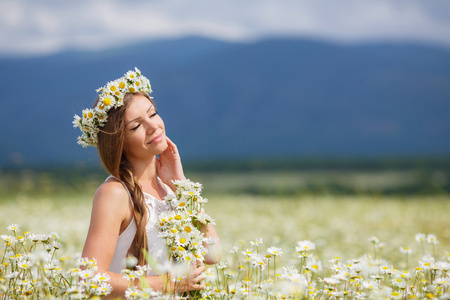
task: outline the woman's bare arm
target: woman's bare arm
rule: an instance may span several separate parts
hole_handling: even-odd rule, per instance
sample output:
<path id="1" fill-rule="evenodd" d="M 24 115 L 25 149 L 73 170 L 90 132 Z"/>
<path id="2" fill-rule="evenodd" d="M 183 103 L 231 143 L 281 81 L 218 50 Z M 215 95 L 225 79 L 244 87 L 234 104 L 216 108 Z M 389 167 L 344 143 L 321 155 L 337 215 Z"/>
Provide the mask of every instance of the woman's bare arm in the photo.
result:
<path id="1" fill-rule="evenodd" d="M 124 297 L 125 290 L 128 288 L 128 281 L 120 274 L 108 271 L 114 254 L 119 235 L 129 224 L 133 218 L 132 213 L 133 208 L 128 195 L 128 194 L 120 182 L 108 182 L 99 187 L 94 197 L 90 226 L 82 254 L 82 256 L 91 259 L 95 258 L 97 261 L 98 273 L 102 274 L 107 273 L 110 277 L 110 283 L 113 289 L 108 298 Z M 183 282 L 178 285 L 177 292 L 188 290 L 204 289 L 203 284 L 199 284 L 202 278 L 203 267 L 193 269 L 189 275 Z M 167 275 L 155 275 L 146 277 L 147 284 L 154 290 L 164 290 L 167 286 L 167 280 L 169 280 Z M 139 287 L 139 280 L 135 280 L 135 284 Z"/>
<path id="2" fill-rule="evenodd" d="M 96 258 L 99 273 L 107 273 L 110 277 L 110 283 L 113 288 L 111 296 L 115 297 L 123 295 L 128 286 L 127 280 L 123 278 L 121 274 L 110 272 L 108 270 L 114 254 L 119 234 L 123 226 L 128 225 L 132 218 L 132 209 L 128 194 L 120 182 L 108 182 L 100 186 L 94 196 L 90 225 L 85 244 L 83 249 L 82 256 L 91 259 Z"/>

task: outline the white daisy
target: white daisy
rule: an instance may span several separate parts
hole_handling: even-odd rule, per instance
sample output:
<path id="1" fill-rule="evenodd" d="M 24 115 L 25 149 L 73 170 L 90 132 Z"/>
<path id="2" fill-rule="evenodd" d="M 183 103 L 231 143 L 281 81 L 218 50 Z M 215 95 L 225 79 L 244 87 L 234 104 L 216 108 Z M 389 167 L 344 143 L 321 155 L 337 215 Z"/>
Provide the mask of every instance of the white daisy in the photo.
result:
<path id="1" fill-rule="evenodd" d="M 187 222 L 182 225 L 182 227 L 183 231 L 190 235 L 190 237 L 197 236 L 198 234 L 198 230 L 192 223 L 188 222 Z"/>
<path id="2" fill-rule="evenodd" d="M 261 255 L 254 255 L 252 259 L 252 266 L 255 267 L 260 267 L 262 271 L 263 270 L 264 270 L 267 264 L 265 257 Z"/>
<path id="3" fill-rule="evenodd" d="M 11 246 L 15 244 L 16 242 L 17 244 L 17 238 L 13 236 L 5 235 L 1 235 L 0 238 L 2 238 L 7 245 Z"/>
<path id="4" fill-rule="evenodd" d="M 10 273 L 6 275 L 5 274 L 5 278 L 9 279 L 13 279 L 17 277 L 19 274 L 19 272 L 17 271 Z"/>
<path id="5" fill-rule="evenodd" d="M 133 287 L 129 287 L 125 292 L 125 297 L 128 299 L 140 299 L 137 297 L 140 297 L 141 293 L 141 292 L 138 287 L 132 286 Z"/>
<path id="6" fill-rule="evenodd" d="M 27 260 L 23 260 L 23 261 L 18 262 L 18 264 L 17 264 L 19 268 L 26 270 L 30 268 L 32 264 L 28 261 Z"/>
<path id="7" fill-rule="evenodd" d="M 214 237 L 210 236 L 210 237 L 204 239 L 204 242 L 208 245 L 214 245 L 220 240 L 216 237 Z"/>
<path id="8" fill-rule="evenodd" d="M 187 233 L 183 232 L 177 236 L 175 241 L 177 245 L 182 246 L 184 247 L 188 245 L 190 241 L 190 237 Z"/>
<path id="9" fill-rule="evenodd" d="M 196 259 L 192 252 L 186 251 L 184 251 L 181 256 L 182 261 L 188 262 L 192 262 L 196 260 Z"/>
<path id="10" fill-rule="evenodd" d="M 119 87 L 117 82 L 116 81 L 112 81 L 110 82 L 106 85 L 106 89 L 107 93 L 109 93 L 115 95 L 117 91 L 118 93 L 119 91 Z"/>
<path id="11" fill-rule="evenodd" d="M 400 252 L 400 253 L 405 254 L 410 254 L 412 253 L 412 249 L 408 247 L 401 247 L 399 248 Z"/>
<path id="12" fill-rule="evenodd" d="M 302 241 L 300 241 L 299 240 L 298 245 L 295 249 L 297 252 L 310 251 L 315 249 L 315 244 L 310 241 L 306 240 Z"/>
<path id="13" fill-rule="evenodd" d="M 180 209 L 185 209 L 187 203 L 186 199 L 182 197 L 182 198 L 178 199 L 180 200 L 175 199 L 170 202 L 172 207 L 172 208 L 182 210 Z"/>
<path id="14" fill-rule="evenodd" d="M 436 236 L 432 234 L 428 234 L 427 239 L 427 243 L 436 245 L 440 243 L 439 242 L 436 237 Z"/>
<path id="15" fill-rule="evenodd" d="M 82 112 L 82 122 L 83 126 L 87 125 L 91 125 L 92 124 L 94 119 L 95 113 L 93 109 L 84 109 Z"/>
<path id="16" fill-rule="evenodd" d="M 262 244 L 263 243 L 263 239 L 261 238 L 256 238 L 255 241 L 250 241 L 250 244 L 253 246 L 258 246 Z"/>
<path id="17" fill-rule="evenodd" d="M 103 127 L 107 121 L 108 117 L 109 116 L 105 113 L 99 113 L 98 115 L 97 113 L 98 126 Z"/>
<path id="18" fill-rule="evenodd" d="M 136 80 L 137 75 L 135 71 L 130 71 L 132 70 L 128 71 L 125 75 L 126 79 L 132 81 Z"/>
<path id="19" fill-rule="evenodd" d="M 417 233 L 419 234 L 416 234 L 415 238 L 417 242 L 424 242 L 426 239 L 426 235 L 422 233 Z"/>
<path id="20" fill-rule="evenodd" d="M 237 247 L 239 246 L 233 246 L 231 250 L 229 252 L 232 254 L 237 254 L 239 248 Z"/>
<path id="21" fill-rule="evenodd" d="M 82 120 L 80 116 L 76 115 L 74 115 L 74 119 L 72 123 L 73 123 L 73 127 L 76 127 L 74 128 L 79 127 L 79 129 L 82 125 Z"/>
<path id="22" fill-rule="evenodd" d="M 112 290 L 112 286 L 109 283 L 103 282 L 99 288 L 98 289 L 98 294 L 101 296 L 105 296 L 110 294 Z"/>
<path id="23" fill-rule="evenodd" d="M 19 227 L 21 227 L 17 224 L 12 224 L 8 226 L 7 229 L 7 230 L 15 232 L 18 232 L 19 231 Z"/>
<path id="24" fill-rule="evenodd" d="M 116 101 L 115 97 L 114 97 L 109 94 L 102 94 L 99 99 L 97 107 L 99 112 L 103 114 L 110 110 L 111 108 L 115 106 L 116 102 Z"/>
<path id="25" fill-rule="evenodd" d="M 312 272 L 316 273 L 322 270 L 322 266 L 321 261 L 317 261 L 314 257 L 311 257 L 311 258 L 307 260 L 305 268 L 306 269 Z"/>
<path id="26" fill-rule="evenodd" d="M 281 250 L 281 248 L 273 247 L 271 247 L 267 249 L 267 254 L 271 255 L 272 256 L 280 256 L 284 253 Z"/>
<path id="27" fill-rule="evenodd" d="M 216 264 L 217 268 L 217 269 L 222 270 L 226 268 L 227 268 L 227 263 L 223 261 L 220 262 Z"/>

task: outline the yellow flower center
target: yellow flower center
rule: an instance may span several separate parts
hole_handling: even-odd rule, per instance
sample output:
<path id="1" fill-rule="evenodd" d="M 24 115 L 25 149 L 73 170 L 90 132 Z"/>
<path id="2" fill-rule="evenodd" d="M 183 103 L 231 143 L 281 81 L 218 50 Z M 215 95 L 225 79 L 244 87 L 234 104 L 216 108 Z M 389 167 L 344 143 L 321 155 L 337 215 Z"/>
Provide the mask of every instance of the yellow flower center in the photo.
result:
<path id="1" fill-rule="evenodd" d="M 136 86 L 139 86 L 140 84 L 139 80 L 138 82 L 137 80 L 135 83 Z"/>
<path id="2" fill-rule="evenodd" d="M 134 87 L 130 87 L 129 90 L 130 93 L 135 93 L 136 91 Z"/>
<path id="3" fill-rule="evenodd" d="M 193 230 L 188 226 L 187 227 L 186 226 L 184 230 L 188 233 L 189 233 Z"/>
<path id="4" fill-rule="evenodd" d="M 177 220 L 181 220 L 182 219 L 181 215 L 176 215 L 175 218 Z"/>
<path id="5" fill-rule="evenodd" d="M 93 117 L 93 113 L 91 112 L 89 112 L 88 115 L 89 118 L 92 118 Z"/>
<path id="6" fill-rule="evenodd" d="M 182 252 L 185 250 L 183 247 L 179 246 L 177 249 Z"/>
<path id="7" fill-rule="evenodd" d="M 103 104 L 107 106 L 111 104 L 111 99 L 110 98 L 106 98 L 103 100 Z"/>
<path id="8" fill-rule="evenodd" d="M 111 86 L 110 89 L 112 91 L 116 91 L 116 87 L 115 86 Z"/>
<path id="9" fill-rule="evenodd" d="M 119 86 L 122 90 L 125 86 L 125 83 L 124 82 L 121 82 L 120 81 Z"/>
<path id="10" fill-rule="evenodd" d="M 180 241 L 180 243 L 185 243 L 187 241 L 183 238 L 181 238 Z"/>

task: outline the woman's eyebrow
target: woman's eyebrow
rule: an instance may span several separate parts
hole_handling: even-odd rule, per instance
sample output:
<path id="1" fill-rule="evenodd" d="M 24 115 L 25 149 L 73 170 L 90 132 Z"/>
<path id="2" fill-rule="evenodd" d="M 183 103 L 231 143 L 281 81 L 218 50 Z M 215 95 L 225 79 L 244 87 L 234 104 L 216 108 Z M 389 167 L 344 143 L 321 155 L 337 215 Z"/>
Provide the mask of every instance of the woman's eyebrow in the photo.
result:
<path id="1" fill-rule="evenodd" d="M 141 117 L 137 117 L 137 118 L 131 120 L 126 123 L 125 126 L 126 126 L 130 123 L 139 119 L 141 119 Z M 151 105 L 147 111 L 147 115 L 148 114 L 150 110 L 155 106 Z"/>

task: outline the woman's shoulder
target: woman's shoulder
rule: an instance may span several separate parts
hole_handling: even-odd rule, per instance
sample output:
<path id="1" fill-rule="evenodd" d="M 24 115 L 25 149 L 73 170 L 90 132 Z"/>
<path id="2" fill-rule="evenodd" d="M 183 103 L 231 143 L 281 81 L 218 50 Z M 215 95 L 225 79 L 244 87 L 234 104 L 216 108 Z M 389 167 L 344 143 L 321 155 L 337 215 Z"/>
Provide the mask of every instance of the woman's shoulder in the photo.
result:
<path id="1" fill-rule="evenodd" d="M 126 188 L 123 183 L 116 179 L 112 177 L 110 177 L 103 183 L 99 186 L 94 196 L 94 203 L 102 205 L 128 207 L 130 202 L 129 194 Z"/>

